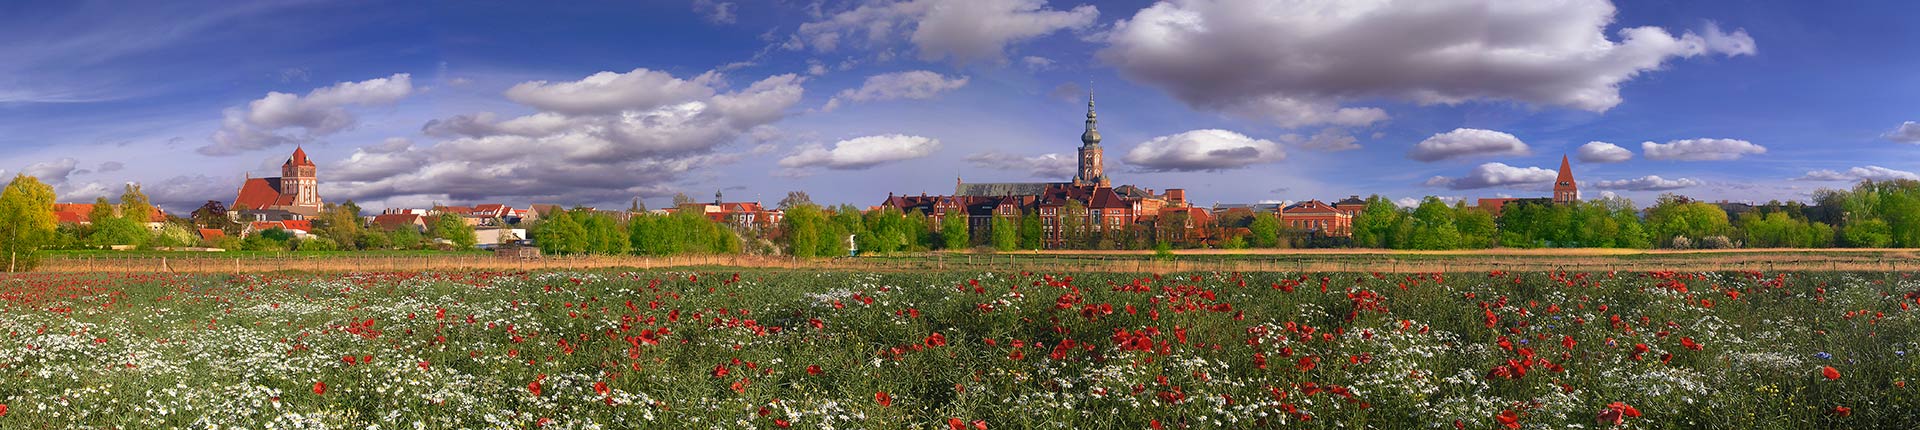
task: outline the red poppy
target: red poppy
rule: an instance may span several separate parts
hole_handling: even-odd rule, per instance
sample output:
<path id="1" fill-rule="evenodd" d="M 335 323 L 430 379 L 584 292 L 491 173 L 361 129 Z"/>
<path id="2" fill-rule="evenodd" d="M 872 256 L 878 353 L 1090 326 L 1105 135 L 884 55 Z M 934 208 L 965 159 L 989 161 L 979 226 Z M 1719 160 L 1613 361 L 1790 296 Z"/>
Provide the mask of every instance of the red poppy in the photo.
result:
<path id="1" fill-rule="evenodd" d="M 1613 402 L 1604 409 L 1599 412 L 1596 419 L 1599 424 L 1606 425 L 1621 425 L 1625 418 L 1638 418 L 1642 414 L 1635 408 L 1622 402 Z"/>
<path id="2" fill-rule="evenodd" d="M 1845 417 L 1850 416 L 1851 412 L 1851 408 L 1844 406 L 1836 406 L 1830 411 L 1833 415 L 1841 417 Z M 0 413 L 4 411 L 4 409 L 0 409 Z"/>
<path id="3" fill-rule="evenodd" d="M 1495 416 L 1496 421 L 1507 428 L 1512 429 L 1518 429 L 1522 427 L 1518 422 L 1519 417 L 1518 413 L 1512 410 L 1505 410 Z"/>
<path id="4" fill-rule="evenodd" d="M 806 372 L 810 375 L 819 375 L 823 370 L 817 365 L 810 365 L 806 368 Z"/>
<path id="5" fill-rule="evenodd" d="M 783 419 L 775 419 L 774 422 L 775 426 L 781 428 L 789 428 L 791 425 L 791 423 Z"/>
<path id="6" fill-rule="evenodd" d="M 889 394 L 883 391 L 875 393 L 874 398 L 878 403 L 884 407 L 890 407 L 893 399 Z"/>
<path id="7" fill-rule="evenodd" d="M 8 412 L 8 408 L 6 404 L 0 404 L 0 417 L 4 417 L 7 413 Z"/>
<path id="8" fill-rule="evenodd" d="M 323 395 L 327 388 L 326 384 L 324 382 L 316 381 L 312 388 L 315 395 Z"/>
<path id="9" fill-rule="evenodd" d="M 594 384 L 593 388 L 596 393 L 604 396 L 608 394 L 610 390 L 607 384 L 603 381 L 598 381 Z"/>
<path id="10" fill-rule="evenodd" d="M 937 347 L 947 345 L 946 337 L 942 334 L 938 332 L 935 332 L 925 338 L 925 344 L 930 347 Z"/>
<path id="11" fill-rule="evenodd" d="M 950 417 L 947 422 L 950 430 L 965 430 L 966 426 L 965 422 L 960 418 L 954 417 Z"/>
<path id="12" fill-rule="evenodd" d="M 538 397 L 542 395 L 542 388 L 540 383 L 537 379 L 528 383 L 527 386 L 528 389 L 533 396 Z"/>
<path id="13" fill-rule="evenodd" d="M 1835 380 L 1840 379 L 1841 373 L 1836 369 L 1830 366 L 1823 366 L 1822 370 L 1822 374 L 1826 379 L 1831 380 Z"/>

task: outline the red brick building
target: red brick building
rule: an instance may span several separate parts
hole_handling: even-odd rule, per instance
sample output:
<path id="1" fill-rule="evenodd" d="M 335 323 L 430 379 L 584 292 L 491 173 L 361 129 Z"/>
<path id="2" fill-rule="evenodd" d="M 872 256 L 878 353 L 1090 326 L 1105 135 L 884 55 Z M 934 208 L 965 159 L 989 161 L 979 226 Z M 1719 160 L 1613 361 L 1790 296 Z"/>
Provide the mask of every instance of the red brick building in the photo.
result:
<path id="1" fill-rule="evenodd" d="M 229 210 L 235 212 L 249 210 L 283 210 L 309 217 L 318 216 L 324 203 L 317 192 L 317 179 L 316 168 L 302 148 L 297 148 L 282 167 L 282 176 L 270 178 L 249 178 L 243 184 Z"/>
<path id="2" fill-rule="evenodd" d="M 1311 200 L 1286 206 L 1281 209 L 1279 215 L 1281 223 L 1292 231 L 1334 237 L 1350 237 L 1352 232 L 1353 213 L 1317 200 Z"/>

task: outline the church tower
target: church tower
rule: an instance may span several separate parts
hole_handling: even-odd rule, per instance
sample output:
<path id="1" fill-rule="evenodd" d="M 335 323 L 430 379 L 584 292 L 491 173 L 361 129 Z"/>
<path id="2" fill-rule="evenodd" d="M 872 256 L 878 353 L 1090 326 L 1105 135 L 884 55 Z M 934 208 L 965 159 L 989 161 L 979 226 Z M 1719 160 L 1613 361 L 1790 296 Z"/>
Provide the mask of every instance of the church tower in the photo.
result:
<path id="1" fill-rule="evenodd" d="M 1573 177 L 1568 159 L 1564 154 L 1553 189 L 1553 202 L 1557 204 L 1571 204 L 1579 201 L 1579 196 L 1576 183 Z"/>
<path id="2" fill-rule="evenodd" d="M 318 213 L 323 204 L 317 192 L 317 178 L 315 164 L 311 162 L 302 148 L 298 148 L 283 165 L 280 187 L 281 195 L 279 202 L 293 212 L 313 215 Z"/>
<path id="3" fill-rule="evenodd" d="M 1090 92 L 1084 132 L 1081 138 L 1083 144 L 1078 150 L 1078 172 L 1072 183 L 1076 186 L 1111 186 L 1108 178 L 1104 176 L 1103 161 L 1103 151 L 1099 144 L 1101 140 L 1101 136 L 1096 127 L 1097 117 L 1094 108 L 1093 94 Z"/>

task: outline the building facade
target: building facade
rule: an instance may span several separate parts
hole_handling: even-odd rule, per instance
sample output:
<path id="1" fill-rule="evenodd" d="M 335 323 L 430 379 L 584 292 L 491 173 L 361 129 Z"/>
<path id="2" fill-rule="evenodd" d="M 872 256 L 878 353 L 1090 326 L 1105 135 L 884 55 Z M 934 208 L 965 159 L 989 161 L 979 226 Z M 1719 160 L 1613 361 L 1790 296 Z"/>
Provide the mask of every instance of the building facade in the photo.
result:
<path id="1" fill-rule="evenodd" d="M 235 200 L 229 208 L 230 214 L 253 210 L 283 210 L 307 217 L 316 217 L 325 205 L 317 190 L 317 167 L 311 162 L 302 148 L 297 148 L 289 159 L 282 165 L 282 177 L 262 178 L 248 178 L 239 189 Z"/>

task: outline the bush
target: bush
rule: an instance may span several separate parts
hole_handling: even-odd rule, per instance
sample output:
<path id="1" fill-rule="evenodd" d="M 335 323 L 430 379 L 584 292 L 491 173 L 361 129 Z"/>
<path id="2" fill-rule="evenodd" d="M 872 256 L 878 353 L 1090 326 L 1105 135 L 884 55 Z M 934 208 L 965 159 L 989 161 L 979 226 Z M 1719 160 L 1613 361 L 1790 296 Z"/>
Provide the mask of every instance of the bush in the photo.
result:
<path id="1" fill-rule="evenodd" d="M 1684 236 L 1676 236 L 1671 240 L 1670 248 L 1677 249 L 1688 249 L 1693 248 L 1693 244 L 1691 240 Z"/>
<path id="2" fill-rule="evenodd" d="M 1736 246 L 1727 236 L 1709 236 L 1702 238 L 1699 245 L 1702 249 L 1731 249 Z"/>
<path id="3" fill-rule="evenodd" d="M 317 237 L 310 237 L 310 238 L 293 242 L 292 245 L 297 251 L 336 251 L 339 247 L 337 243 L 330 239 Z"/>

